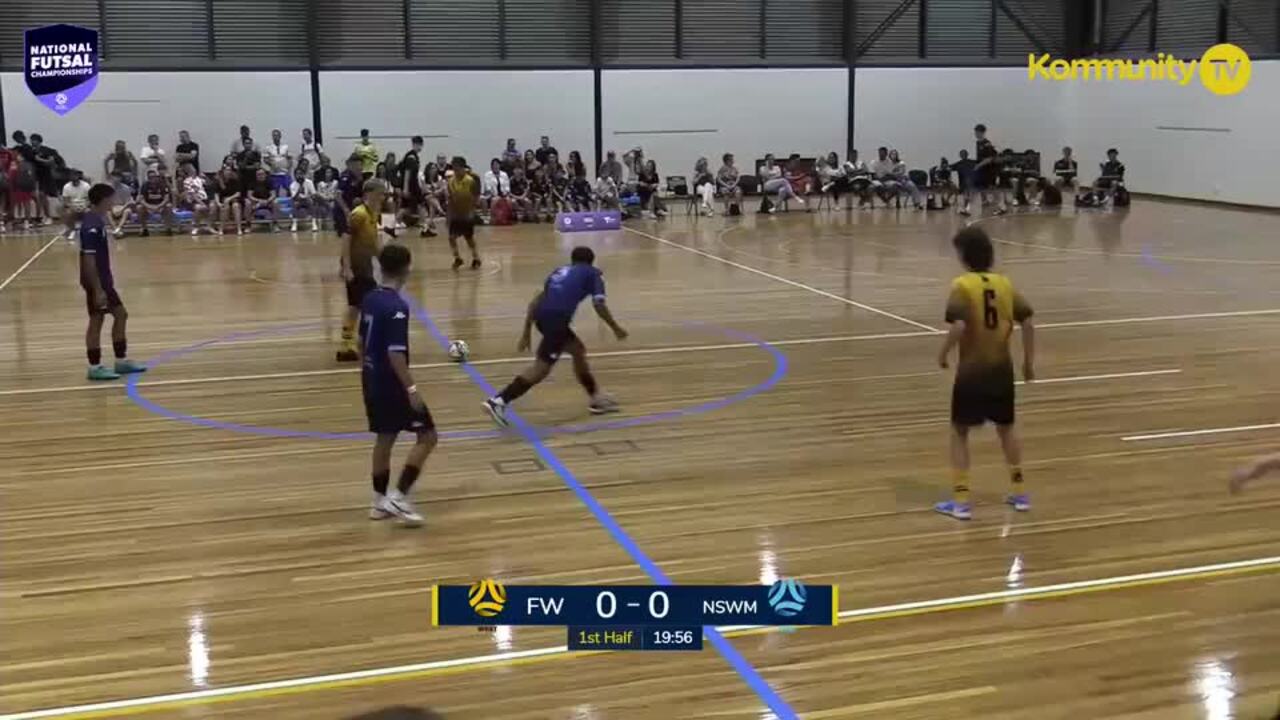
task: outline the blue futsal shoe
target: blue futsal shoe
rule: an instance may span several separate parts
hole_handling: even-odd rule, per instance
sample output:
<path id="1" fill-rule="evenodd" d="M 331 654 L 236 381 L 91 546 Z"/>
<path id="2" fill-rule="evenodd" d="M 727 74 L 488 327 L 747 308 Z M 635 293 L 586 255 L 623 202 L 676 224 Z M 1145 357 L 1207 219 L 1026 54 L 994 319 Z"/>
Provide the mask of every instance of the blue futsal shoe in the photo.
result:
<path id="1" fill-rule="evenodd" d="M 946 515 L 956 519 L 966 521 L 971 519 L 971 505 L 968 503 L 961 503 L 953 501 L 947 501 L 935 504 L 934 508 L 936 512 Z"/>

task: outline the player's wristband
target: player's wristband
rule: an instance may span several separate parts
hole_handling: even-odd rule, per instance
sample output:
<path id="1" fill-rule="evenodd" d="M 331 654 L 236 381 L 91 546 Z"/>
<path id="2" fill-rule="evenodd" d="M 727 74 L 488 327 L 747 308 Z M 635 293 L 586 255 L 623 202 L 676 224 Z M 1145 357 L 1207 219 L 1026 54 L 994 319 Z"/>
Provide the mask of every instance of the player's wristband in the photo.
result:
<path id="1" fill-rule="evenodd" d="M 416 384 L 408 387 L 406 391 L 408 395 L 413 395 L 417 394 L 417 389 Z"/>

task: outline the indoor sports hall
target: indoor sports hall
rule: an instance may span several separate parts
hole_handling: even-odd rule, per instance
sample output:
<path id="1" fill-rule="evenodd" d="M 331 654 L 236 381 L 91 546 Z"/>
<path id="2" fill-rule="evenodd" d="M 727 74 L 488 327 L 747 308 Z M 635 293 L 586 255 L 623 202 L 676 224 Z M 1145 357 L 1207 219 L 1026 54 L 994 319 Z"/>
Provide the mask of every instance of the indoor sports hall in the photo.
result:
<path id="1" fill-rule="evenodd" d="M 1280 481 L 1265 460 L 1280 449 L 1280 214 L 1280 4 L 1272 0 L 442 0 L 0 0 L 0 536 L 0 720 L 103 717 L 325 719 L 1266 718 L 1280 713 Z M 441 587 L 482 582 L 519 586 L 739 586 L 763 596 L 792 579 L 835 603 L 831 623 L 735 622 L 697 624 L 699 651 L 580 650 L 566 625 L 438 625 Z M 402 289 L 389 271 L 376 278 L 407 307 L 409 393 L 427 404 L 439 438 L 409 494 L 425 522 L 371 518 L 368 344 L 355 362 L 338 362 L 349 317 L 371 318 L 368 301 L 349 295 L 361 215 L 383 243 L 412 253 Z M 584 302 L 573 322 L 607 406 L 591 406 L 566 357 L 496 425 L 484 406 L 534 359 L 518 346 L 523 325 L 577 246 L 591 248 L 623 341 Z M 969 470 L 954 465 L 956 354 L 941 368 L 942 345 L 959 327 L 961 349 L 988 318 L 1009 335 L 1022 460 L 1008 460 L 992 427 L 971 429 Z M 988 304 L 956 315 L 954 278 L 1003 276 L 1035 311 L 1028 319 Z M 996 264 L 967 273 L 952 239 L 989 237 Z M 1025 327 L 1034 326 L 1034 373 L 1024 375 Z M 398 474 L 414 435 L 405 432 L 392 457 Z M 934 511 L 954 495 L 972 519 Z"/>

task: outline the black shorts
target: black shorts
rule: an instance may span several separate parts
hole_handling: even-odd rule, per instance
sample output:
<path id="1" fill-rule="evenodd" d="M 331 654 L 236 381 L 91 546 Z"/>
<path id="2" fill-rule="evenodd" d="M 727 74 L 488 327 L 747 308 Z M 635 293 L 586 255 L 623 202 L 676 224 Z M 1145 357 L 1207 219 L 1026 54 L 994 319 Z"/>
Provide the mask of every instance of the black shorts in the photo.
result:
<path id="1" fill-rule="evenodd" d="M 377 288 L 377 283 L 372 277 L 356 274 L 351 281 L 346 282 L 346 287 L 347 303 L 349 307 L 360 308 L 365 297 L 368 293 Z"/>
<path id="2" fill-rule="evenodd" d="M 451 239 L 462 237 L 468 240 L 473 240 L 474 236 L 475 222 L 474 218 L 450 218 L 448 224 L 448 237 Z"/>
<path id="3" fill-rule="evenodd" d="M 399 388 L 383 391 L 373 390 L 366 385 L 364 393 L 364 399 L 369 431 L 376 434 L 387 434 L 405 432 L 424 433 L 435 429 L 434 421 L 429 409 L 418 411 L 414 409 L 407 394 Z"/>
<path id="4" fill-rule="evenodd" d="M 542 338 L 538 345 L 536 352 L 537 359 L 550 364 L 554 364 L 565 350 L 566 346 L 573 342 L 580 342 L 570 326 L 569 319 L 561 317 L 536 318 L 535 323 Z"/>
<path id="5" fill-rule="evenodd" d="M 990 422 L 1000 425 L 1012 425 L 1015 420 L 1015 397 L 1012 368 L 1006 377 L 977 379 L 957 378 L 953 387 L 951 410 L 951 422 L 956 425 L 968 427 L 977 426 Z"/>
<path id="6" fill-rule="evenodd" d="M 991 190 L 997 186 L 999 175 L 995 172 L 990 172 L 980 171 L 974 175 L 974 189 L 979 190 Z"/>
<path id="7" fill-rule="evenodd" d="M 92 290 L 88 287 L 82 286 L 85 292 L 86 298 L 86 308 L 89 315 L 94 316 L 101 315 L 112 312 L 118 308 L 123 307 L 123 303 L 118 293 L 114 287 L 105 287 L 104 292 L 107 298 L 106 308 L 102 308 L 95 305 Z"/>

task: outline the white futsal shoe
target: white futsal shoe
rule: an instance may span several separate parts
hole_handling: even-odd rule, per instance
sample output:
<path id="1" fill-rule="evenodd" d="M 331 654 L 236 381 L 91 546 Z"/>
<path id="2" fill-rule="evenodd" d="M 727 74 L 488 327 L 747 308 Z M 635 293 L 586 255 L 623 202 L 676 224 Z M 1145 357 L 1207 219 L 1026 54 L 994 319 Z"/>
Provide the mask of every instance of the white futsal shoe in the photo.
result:
<path id="1" fill-rule="evenodd" d="M 410 500 L 397 490 L 392 489 L 382 502 L 382 508 L 397 518 L 405 525 L 411 527 L 417 527 L 423 524 L 424 519 Z"/>

